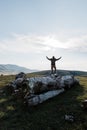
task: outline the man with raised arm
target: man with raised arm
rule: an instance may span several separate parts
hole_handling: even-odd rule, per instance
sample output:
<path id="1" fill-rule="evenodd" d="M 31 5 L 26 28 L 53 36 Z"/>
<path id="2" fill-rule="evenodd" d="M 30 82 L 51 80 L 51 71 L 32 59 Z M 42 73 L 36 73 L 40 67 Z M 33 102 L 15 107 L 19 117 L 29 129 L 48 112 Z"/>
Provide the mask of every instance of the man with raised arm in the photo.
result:
<path id="1" fill-rule="evenodd" d="M 51 71 L 53 75 L 53 67 L 55 70 L 55 74 L 56 72 L 56 64 L 55 63 L 56 61 L 61 59 L 61 58 L 60 56 L 57 60 L 54 56 L 51 58 L 49 58 L 46 56 L 47 59 L 51 61 Z"/>

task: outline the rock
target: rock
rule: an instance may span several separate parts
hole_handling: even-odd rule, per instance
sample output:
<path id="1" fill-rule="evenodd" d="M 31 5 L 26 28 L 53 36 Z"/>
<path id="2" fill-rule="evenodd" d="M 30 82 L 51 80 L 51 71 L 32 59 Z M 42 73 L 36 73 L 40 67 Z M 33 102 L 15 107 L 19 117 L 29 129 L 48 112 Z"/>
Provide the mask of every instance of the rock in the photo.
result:
<path id="1" fill-rule="evenodd" d="M 42 94 L 36 95 L 32 95 L 28 97 L 26 97 L 27 103 L 28 101 L 28 106 L 34 106 L 39 104 L 55 96 L 59 95 L 59 94 L 64 92 L 64 89 L 63 88 L 59 90 L 54 90 L 46 92 Z"/>
<path id="2" fill-rule="evenodd" d="M 68 88 L 72 87 L 76 82 L 77 81 L 72 75 L 62 76 L 62 77 L 55 75 L 57 76 L 54 75 L 50 75 L 52 76 L 39 77 L 35 77 L 27 79 L 29 80 L 29 86 L 31 90 L 31 93 L 42 93 L 42 92 L 56 89 L 65 88 L 67 87 Z"/>
<path id="3" fill-rule="evenodd" d="M 15 79 L 21 78 L 26 79 L 26 74 L 24 72 L 20 72 L 20 73 L 16 75 Z"/>
<path id="4" fill-rule="evenodd" d="M 65 120 L 71 122 L 75 121 L 74 120 L 74 116 L 70 115 L 65 115 Z"/>

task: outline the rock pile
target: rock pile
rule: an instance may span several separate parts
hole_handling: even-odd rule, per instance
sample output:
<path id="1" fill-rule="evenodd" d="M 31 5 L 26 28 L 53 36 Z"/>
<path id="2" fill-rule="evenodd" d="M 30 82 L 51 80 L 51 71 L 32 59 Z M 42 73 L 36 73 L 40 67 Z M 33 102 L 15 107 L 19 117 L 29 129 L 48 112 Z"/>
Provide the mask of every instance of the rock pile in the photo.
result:
<path id="1" fill-rule="evenodd" d="M 15 93 L 17 95 L 20 91 L 22 95 L 22 96 L 26 102 L 27 102 L 29 106 L 33 106 L 43 102 L 44 101 L 57 95 L 63 92 L 67 88 L 69 88 L 75 85 L 75 84 L 79 84 L 79 82 L 74 76 L 70 75 L 62 76 L 52 75 L 40 77 L 37 77 L 27 78 L 25 73 L 22 72 L 17 75 L 16 74 L 15 80 L 11 82 L 8 84 L 8 88 L 10 88 L 11 92 L 11 93 Z"/>

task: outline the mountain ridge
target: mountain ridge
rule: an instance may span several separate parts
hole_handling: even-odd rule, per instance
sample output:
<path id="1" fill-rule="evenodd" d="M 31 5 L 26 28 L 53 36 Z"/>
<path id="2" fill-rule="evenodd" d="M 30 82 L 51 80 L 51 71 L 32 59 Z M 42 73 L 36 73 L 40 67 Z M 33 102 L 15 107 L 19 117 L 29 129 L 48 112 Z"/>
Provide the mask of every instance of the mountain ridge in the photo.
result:
<path id="1" fill-rule="evenodd" d="M 0 74 L 7 74 L 7 75 L 20 73 L 21 72 L 27 73 L 36 72 L 38 70 L 35 70 L 24 67 L 18 65 L 12 64 L 0 64 Z"/>

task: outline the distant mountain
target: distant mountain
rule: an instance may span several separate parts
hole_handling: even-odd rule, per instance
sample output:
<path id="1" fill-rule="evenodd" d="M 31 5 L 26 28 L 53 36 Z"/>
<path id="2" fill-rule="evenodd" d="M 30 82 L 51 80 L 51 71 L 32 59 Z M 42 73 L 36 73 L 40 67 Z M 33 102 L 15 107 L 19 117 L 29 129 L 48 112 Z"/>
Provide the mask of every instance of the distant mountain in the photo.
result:
<path id="1" fill-rule="evenodd" d="M 0 74 L 17 74 L 21 72 L 28 73 L 34 72 L 38 70 L 34 70 L 23 67 L 17 65 L 7 64 L 0 64 Z"/>

